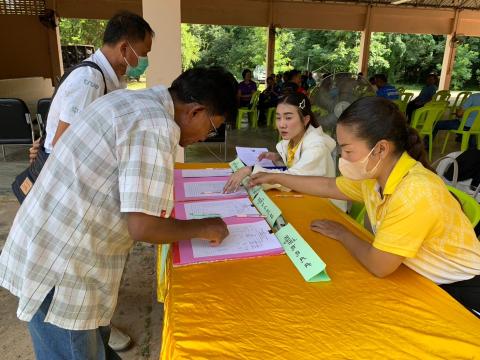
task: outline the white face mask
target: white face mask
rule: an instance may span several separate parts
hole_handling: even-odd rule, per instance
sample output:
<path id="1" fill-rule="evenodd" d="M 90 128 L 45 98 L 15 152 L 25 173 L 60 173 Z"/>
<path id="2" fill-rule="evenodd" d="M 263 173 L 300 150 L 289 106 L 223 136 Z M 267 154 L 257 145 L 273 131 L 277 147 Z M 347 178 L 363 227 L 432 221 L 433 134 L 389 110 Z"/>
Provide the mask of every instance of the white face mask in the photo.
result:
<path id="1" fill-rule="evenodd" d="M 355 162 L 351 162 L 342 158 L 339 159 L 339 169 L 342 175 L 353 180 L 357 180 L 372 179 L 378 167 L 381 162 L 381 158 L 378 162 L 372 169 L 368 171 L 367 168 L 369 158 L 375 148 L 375 145 L 367 156 L 363 159 Z"/>

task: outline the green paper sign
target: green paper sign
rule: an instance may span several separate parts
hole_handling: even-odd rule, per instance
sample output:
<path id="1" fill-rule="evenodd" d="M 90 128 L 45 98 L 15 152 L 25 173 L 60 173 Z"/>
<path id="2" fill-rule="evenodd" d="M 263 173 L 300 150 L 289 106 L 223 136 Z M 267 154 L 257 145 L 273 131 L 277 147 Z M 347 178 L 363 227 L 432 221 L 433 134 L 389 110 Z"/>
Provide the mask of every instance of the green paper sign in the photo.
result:
<path id="1" fill-rule="evenodd" d="M 256 199 L 255 198 L 262 189 L 263 188 L 259 185 L 255 186 L 251 188 L 248 185 L 250 181 L 250 177 L 248 176 L 247 176 L 242 180 L 242 184 L 245 188 L 247 192 L 252 199 Z"/>
<path id="2" fill-rule="evenodd" d="M 246 167 L 245 166 L 241 160 L 237 157 L 236 159 L 229 163 L 230 168 L 235 172 L 244 167 Z"/>
<path id="3" fill-rule="evenodd" d="M 331 281 L 326 271 L 326 265 L 290 223 L 281 229 L 275 234 L 290 259 L 306 281 L 310 282 Z"/>
<path id="4" fill-rule="evenodd" d="M 274 226 L 275 222 L 281 214 L 281 210 L 277 207 L 263 190 L 259 190 L 255 198 L 254 197 L 253 203 L 262 215 L 266 216 L 266 219 L 270 226 Z"/>

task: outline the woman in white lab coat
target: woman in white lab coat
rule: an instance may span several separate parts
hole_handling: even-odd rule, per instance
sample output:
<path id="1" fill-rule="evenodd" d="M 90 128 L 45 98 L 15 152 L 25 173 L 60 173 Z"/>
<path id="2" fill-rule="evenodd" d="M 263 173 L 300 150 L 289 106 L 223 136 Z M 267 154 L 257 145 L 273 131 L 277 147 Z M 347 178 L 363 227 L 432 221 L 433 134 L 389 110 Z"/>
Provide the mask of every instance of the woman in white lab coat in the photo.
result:
<path id="1" fill-rule="evenodd" d="M 308 97 L 300 93 L 293 93 L 279 100 L 276 111 L 276 125 L 282 139 L 276 146 L 277 152 L 266 152 L 259 155 L 259 160 L 268 159 L 278 166 L 286 166 L 287 170 L 271 169 L 265 169 L 258 165 L 254 167 L 245 167 L 232 174 L 225 186 L 224 191 L 229 192 L 236 191 L 245 177 L 257 172 L 282 172 L 287 174 L 300 175 L 335 177 L 336 173 L 332 152 L 335 148 L 336 144 L 332 138 L 323 132 L 322 128 L 318 124 L 311 110 L 311 105 Z M 276 187 L 286 191 L 290 190 L 278 185 L 269 185 L 269 188 Z"/>

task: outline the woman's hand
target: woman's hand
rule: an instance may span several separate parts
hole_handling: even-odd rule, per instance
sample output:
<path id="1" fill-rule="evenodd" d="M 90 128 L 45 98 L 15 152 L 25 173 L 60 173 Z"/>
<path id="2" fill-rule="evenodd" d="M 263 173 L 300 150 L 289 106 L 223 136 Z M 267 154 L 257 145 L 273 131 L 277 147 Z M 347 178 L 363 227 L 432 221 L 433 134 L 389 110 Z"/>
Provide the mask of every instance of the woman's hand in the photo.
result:
<path id="1" fill-rule="evenodd" d="M 314 220 L 311 224 L 311 229 L 316 232 L 336 240 L 341 241 L 351 234 L 349 230 L 341 224 L 337 222 L 329 220 Z"/>
<path id="2" fill-rule="evenodd" d="M 242 181 L 245 177 L 251 175 L 252 171 L 251 167 L 245 167 L 240 169 L 231 175 L 229 179 L 225 185 L 223 191 L 225 193 L 229 193 L 236 192 L 240 186 Z"/>
<path id="3" fill-rule="evenodd" d="M 271 160 L 273 162 L 282 160 L 280 155 L 278 153 L 272 152 L 264 152 L 260 154 L 258 158 L 258 161 L 265 159 Z"/>
<path id="4" fill-rule="evenodd" d="M 260 172 L 255 174 L 251 175 L 251 181 L 250 179 L 249 187 L 253 187 L 257 185 L 266 184 L 276 184 L 279 182 L 275 180 L 277 176 L 278 176 L 282 174 Z"/>

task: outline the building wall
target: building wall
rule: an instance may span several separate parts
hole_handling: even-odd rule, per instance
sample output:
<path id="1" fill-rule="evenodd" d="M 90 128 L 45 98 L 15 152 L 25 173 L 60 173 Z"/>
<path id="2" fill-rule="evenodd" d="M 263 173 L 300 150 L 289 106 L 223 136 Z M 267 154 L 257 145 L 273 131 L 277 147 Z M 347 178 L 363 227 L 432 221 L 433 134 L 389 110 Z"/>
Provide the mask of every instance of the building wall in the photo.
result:
<path id="1" fill-rule="evenodd" d="M 40 23 L 37 16 L 11 15 L 0 15 L 0 42 L 2 50 L 2 55 L 0 58 L 0 79 L 8 79 L 24 77 L 39 77 L 52 78 L 52 70 L 49 47 L 49 42 L 48 29 Z"/>

